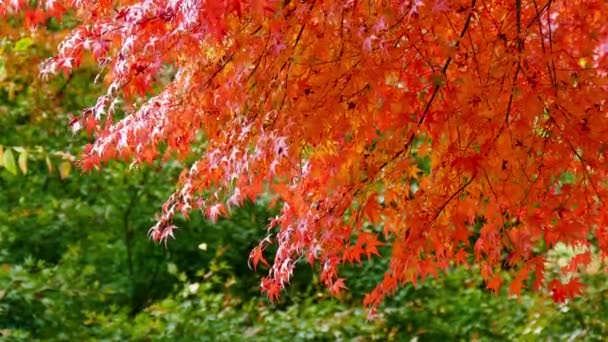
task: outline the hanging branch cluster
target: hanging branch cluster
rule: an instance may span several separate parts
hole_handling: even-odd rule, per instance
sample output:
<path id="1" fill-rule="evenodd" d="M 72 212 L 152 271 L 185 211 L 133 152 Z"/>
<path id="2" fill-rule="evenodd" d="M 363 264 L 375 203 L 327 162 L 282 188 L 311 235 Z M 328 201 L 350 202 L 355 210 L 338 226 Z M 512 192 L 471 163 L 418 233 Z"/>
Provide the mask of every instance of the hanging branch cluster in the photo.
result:
<path id="1" fill-rule="evenodd" d="M 321 281 L 337 294 L 346 286 L 338 271 L 341 264 L 376 255 L 383 239 L 390 248 L 390 264 L 381 283 L 365 297 L 364 304 L 374 308 L 400 285 L 417 282 L 452 265 L 477 264 L 490 289 L 498 290 L 503 280 L 498 270 L 506 262 L 515 275 L 508 289 L 517 294 L 532 279 L 534 288 L 549 288 L 558 301 L 581 292 L 576 278 L 567 283 L 545 280 L 545 252 L 559 242 L 587 246 L 593 242 L 604 258 L 608 249 L 608 220 L 605 152 L 608 136 L 607 99 L 608 3 L 602 0 L 557 1 L 547 0 L 470 1 L 453 0 L 375 1 L 283 0 L 218 1 L 202 0 L 46 0 L 31 8 L 26 0 L 0 0 L 0 14 L 24 13 L 28 26 L 68 13 L 82 21 L 60 44 L 57 55 L 42 64 L 42 75 L 72 71 L 86 55 L 98 61 L 107 91 L 71 125 L 75 129 L 85 128 L 96 135 L 96 141 L 85 149 L 82 166 L 85 171 L 112 159 L 128 159 L 137 164 L 174 156 L 185 157 L 204 140 L 205 151 L 181 176 L 178 190 L 165 202 L 159 222 L 149 231 L 154 240 L 165 241 L 174 232 L 173 216 L 201 209 L 211 220 L 228 213 L 229 209 L 269 191 L 283 207 L 269 226 L 269 235 L 251 252 L 251 263 L 265 262 L 264 249 L 273 242 L 278 248 L 261 289 L 273 300 L 287 284 L 299 259 L 320 265 Z M 118 104 L 124 103 L 128 114 L 119 120 L 113 119 Z M 161 76 L 169 67 L 173 72 L 169 81 Z M 573 258 L 575 263 L 588 263 L 589 257 Z M 149 94 L 145 102 L 135 100 Z"/>

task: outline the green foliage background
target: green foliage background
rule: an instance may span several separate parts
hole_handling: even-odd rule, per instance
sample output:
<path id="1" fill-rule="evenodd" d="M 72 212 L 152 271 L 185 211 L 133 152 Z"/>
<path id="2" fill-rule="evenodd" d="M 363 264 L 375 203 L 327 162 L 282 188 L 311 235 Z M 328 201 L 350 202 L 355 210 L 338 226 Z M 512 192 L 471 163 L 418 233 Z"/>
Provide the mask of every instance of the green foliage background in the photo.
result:
<path id="1" fill-rule="evenodd" d="M 133 170 L 123 163 L 114 163 L 100 171 L 85 175 L 70 167 L 70 159 L 91 139 L 85 135 L 71 135 L 66 125 L 69 115 L 93 103 L 101 89 L 93 85 L 95 70 L 89 65 L 68 78 L 59 77 L 45 84 L 35 81 L 36 74 L 23 68 L 52 53 L 52 47 L 21 33 L 0 40 L 0 145 L 3 153 L 0 170 L 0 339 L 11 341 L 126 341 L 397 341 L 602 340 L 608 335 L 608 283 L 603 271 L 586 277 L 587 296 L 565 304 L 555 304 L 545 295 L 524 294 L 519 300 L 489 293 L 475 270 L 454 270 L 438 279 L 429 279 L 417 287 L 407 286 L 384 304 L 375 320 L 368 321 L 361 305 L 362 296 L 380 281 L 387 260 L 375 259 L 361 266 L 344 267 L 349 292 L 341 299 L 331 298 L 308 265 L 301 265 L 296 277 L 279 302 L 273 304 L 259 294 L 258 284 L 266 269 L 251 271 L 246 264 L 249 251 L 265 234 L 265 225 L 274 213 L 264 202 L 246 204 L 229 218 L 213 224 L 196 215 L 178 224 L 177 239 L 166 246 L 153 244 L 145 235 L 163 201 L 172 191 L 182 164 L 174 162 Z"/>

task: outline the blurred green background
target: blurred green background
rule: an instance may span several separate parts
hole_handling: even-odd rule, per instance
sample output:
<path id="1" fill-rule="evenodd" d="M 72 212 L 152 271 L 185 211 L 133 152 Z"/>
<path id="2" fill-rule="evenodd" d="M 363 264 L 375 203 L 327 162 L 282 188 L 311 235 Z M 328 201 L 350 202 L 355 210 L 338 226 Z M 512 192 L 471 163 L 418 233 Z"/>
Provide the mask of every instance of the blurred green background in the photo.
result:
<path id="1" fill-rule="evenodd" d="M 86 134 L 72 135 L 67 125 L 70 116 L 93 103 L 103 89 L 93 84 L 96 73 L 95 65 L 85 62 L 79 72 L 41 83 L 37 78 L 37 63 L 51 55 L 62 34 L 61 27 L 51 20 L 48 32 L 22 32 L 17 25 L 3 27 L 0 42 L 0 340 L 15 341 L 319 341 L 601 341 L 608 335 L 608 280 L 603 270 L 591 270 L 585 274 L 586 296 L 560 305 L 552 302 L 547 294 L 524 293 L 521 298 L 508 298 L 504 290 L 496 296 L 485 289 L 476 269 L 455 269 L 439 279 L 429 279 L 415 288 L 407 286 L 383 304 L 376 319 L 369 322 L 361 304 L 363 296 L 381 279 L 387 260 L 375 259 L 361 266 L 343 267 L 349 290 L 340 300 L 330 297 L 308 265 L 301 265 L 292 284 L 274 305 L 259 293 L 259 281 L 268 269 L 250 270 L 247 265 L 248 252 L 265 236 L 265 226 L 275 211 L 264 203 L 247 203 L 230 217 L 213 224 L 194 214 L 188 221 L 178 222 L 177 238 L 165 246 L 152 243 L 146 234 L 165 198 L 171 194 L 182 166 L 178 161 L 131 170 L 125 163 L 114 163 L 94 173 L 84 175 L 71 163 L 89 139 Z M 552 265 L 556 268 L 573 253 L 565 247 L 552 253 Z"/>

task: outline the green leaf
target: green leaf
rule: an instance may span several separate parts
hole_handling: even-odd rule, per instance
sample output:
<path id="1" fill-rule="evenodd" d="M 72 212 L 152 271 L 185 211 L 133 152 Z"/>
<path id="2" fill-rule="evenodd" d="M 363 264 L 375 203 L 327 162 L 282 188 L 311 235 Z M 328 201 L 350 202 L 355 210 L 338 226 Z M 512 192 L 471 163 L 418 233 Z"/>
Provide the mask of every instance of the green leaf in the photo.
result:
<path id="1" fill-rule="evenodd" d="M 7 148 L 8 149 L 4 152 L 3 161 L 4 166 L 7 170 L 8 171 L 14 175 L 18 174 L 17 173 L 17 170 L 15 162 L 15 159 L 11 149 Z"/>
<path id="2" fill-rule="evenodd" d="M 34 42 L 31 38 L 27 37 L 24 37 L 16 42 L 13 49 L 15 51 L 24 51 L 34 44 Z"/>
<path id="3" fill-rule="evenodd" d="M 576 179 L 575 175 L 572 173 L 567 171 L 563 173 L 561 177 L 561 182 L 564 184 L 574 184 L 574 183 Z"/>
<path id="4" fill-rule="evenodd" d="M 177 265 L 176 267 L 175 263 L 168 263 L 167 266 L 167 270 L 169 274 L 176 275 L 178 272 Z"/>
<path id="5" fill-rule="evenodd" d="M 4 61 L 0 56 L 0 82 L 4 81 L 6 79 L 7 75 L 5 67 Z"/>

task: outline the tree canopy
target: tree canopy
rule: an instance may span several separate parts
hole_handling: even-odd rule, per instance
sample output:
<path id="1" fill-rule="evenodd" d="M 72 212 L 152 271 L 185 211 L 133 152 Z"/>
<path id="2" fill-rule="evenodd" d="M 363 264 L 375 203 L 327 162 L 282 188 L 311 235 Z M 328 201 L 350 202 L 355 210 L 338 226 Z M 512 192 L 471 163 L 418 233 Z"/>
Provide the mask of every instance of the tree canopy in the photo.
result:
<path id="1" fill-rule="evenodd" d="M 269 192 L 282 208 L 268 226 L 268 234 L 250 254 L 251 265 L 269 264 L 269 275 L 261 281 L 262 292 L 275 299 L 290 280 L 299 260 L 320 265 L 320 280 L 337 295 L 347 286 L 338 267 L 377 255 L 379 245 L 390 245 L 390 261 L 380 284 L 364 298 L 364 304 L 373 308 L 402 284 L 418 282 L 449 267 L 477 264 L 489 289 L 498 290 L 504 280 L 496 270 L 507 267 L 514 273 L 508 291 L 518 295 L 523 287 L 548 288 L 558 302 L 581 292 L 576 267 L 589 263 L 592 246 L 604 257 L 608 251 L 606 161 L 605 156 L 608 128 L 605 111 L 607 90 L 608 3 L 600 0 L 560 1 L 325 1 L 265 0 L 243 1 L 161 0 L 127 1 L 40 1 L 34 8 L 25 0 L 0 2 L 0 14 L 11 15 L 22 10 L 27 27 L 69 14 L 80 22 L 59 45 L 57 55 L 42 64 L 42 76 L 71 71 L 89 57 L 98 63 L 106 92 L 69 124 L 76 131 L 84 128 L 96 137 L 80 161 L 83 170 L 94 169 L 115 158 L 138 164 L 176 158 L 192 161 L 181 175 L 177 189 L 162 207 L 162 214 L 149 232 L 156 241 L 165 241 L 175 233 L 174 216 L 200 210 L 213 220 L 246 201 Z M 550 279 L 544 275 L 546 253 L 559 242 L 585 247 L 562 272 L 571 277 Z M 270 265 L 266 248 L 276 244 L 276 252 Z"/>

